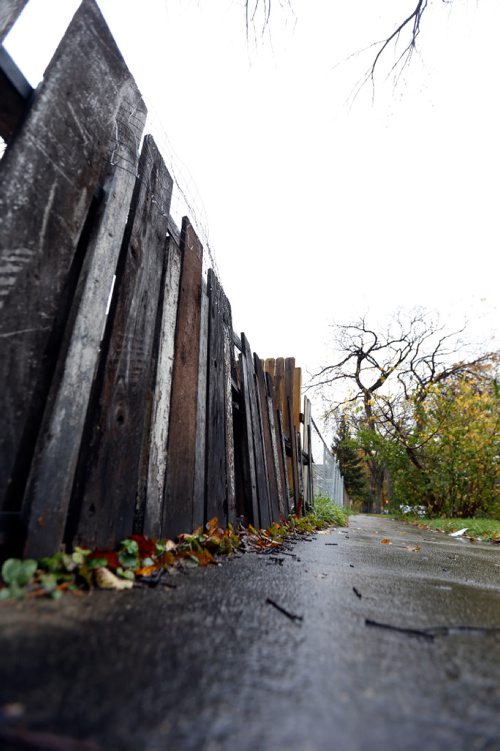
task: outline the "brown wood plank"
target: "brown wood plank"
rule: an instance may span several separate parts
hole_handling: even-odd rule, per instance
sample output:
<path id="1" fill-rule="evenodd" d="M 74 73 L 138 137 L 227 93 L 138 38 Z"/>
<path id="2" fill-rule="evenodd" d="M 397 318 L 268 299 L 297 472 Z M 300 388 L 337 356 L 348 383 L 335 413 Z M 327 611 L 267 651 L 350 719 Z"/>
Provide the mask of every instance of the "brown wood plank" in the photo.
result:
<path id="1" fill-rule="evenodd" d="M 202 279 L 201 305 L 200 312 L 200 337 L 198 383 L 196 433 L 196 444 L 193 513 L 191 528 L 195 529 L 205 523 L 205 486 L 207 458 L 206 454 L 207 440 L 207 394 L 209 315 L 209 300 L 206 280 Z"/>
<path id="2" fill-rule="evenodd" d="M 282 415 L 286 415 L 285 381 L 285 362 L 284 358 L 277 358 L 275 362 L 275 372 L 274 379 L 276 399 L 278 409 L 280 409 Z"/>
<path id="3" fill-rule="evenodd" d="M 0 438 L 0 495 L 4 509 L 19 510 L 51 382 L 61 376 L 63 367 L 55 368 L 71 306 L 76 316 L 75 298 L 84 294 L 84 285 L 77 286 L 83 264 L 87 272 L 97 243 L 112 245 L 109 267 L 113 266 L 114 251 L 122 241 L 114 226 L 107 226 L 108 240 L 98 231 L 90 238 L 87 231 L 97 188 L 104 185 L 99 213 L 102 228 L 108 219 L 105 207 L 113 190 L 115 205 L 129 204 L 134 178 L 118 178 L 118 171 L 133 170 L 137 159 L 136 149 L 144 124 L 146 108 L 95 3 L 86 1 L 75 16 L 49 66 L 26 119 L 0 162 L 0 273 L 2 293 L 0 297 L 0 375 L 3 385 L 0 404 L 6 427 Z M 55 497 L 52 483 L 40 491 L 46 512 L 51 503 L 61 511 L 68 498 Z M 98 298 L 104 287 L 105 310 L 110 283 L 106 274 L 100 274 L 95 292 Z M 86 357 L 94 347 L 92 335 L 83 351 L 82 369 L 91 362 Z M 102 330 L 104 311 L 96 309 L 95 325 Z M 85 377 L 76 386 L 79 393 L 85 394 Z M 57 387 L 55 383 L 50 401 L 53 406 Z M 102 106 L 96 107 L 96 91 L 99 97 Z M 69 476 L 75 467 L 68 466 Z"/>
<path id="4" fill-rule="evenodd" d="M 295 513 L 298 513 L 299 509 L 299 482 L 297 460 L 298 455 L 297 442 L 297 434 L 294 428 L 292 412 L 292 404 L 291 399 L 287 396 L 287 417 L 289 434 L 289 438 L 291 445 L 291 469 L 292 483 L 291 487 Z"/>
<path id="5" fill-rule="evenodd" d="M 282 437 L 279 431 L 278 411 L 276 403 L 273 377 L 266 372 L 267 402 L 272 449 L 276 485 L 278 518 L 286 518 L 288 514 L 288 505 L 286 477 L 286 466 L 282 452 Z"/>
<path id="6" fill-rule="evenodd" d="M 300 417 L 301 413 L 301 408 L 302 396 L 301 392 L 302 386 L 301 368 L 295 367 L 293 374 L 293 396 L 292 407 L 293 423 L 297 431 L 299 431 L 301 421 Z"/>
<path id="7" fill-rule="evenodd" d="M 176 324 L 181 262 L 181 254 L 179 246 L 175 239 L 170 235 L 167 246 L 167 261 L 163 297 L 163 307 L 152 415 L 147 489 L 143 532 L 147 535 L 158 538 L 161 534 L 161 522 L 166 469 L 166 461 L 169 425 Z"/>
<path id="8" fill-rule="evenodd" d="M 208 271 L 209 316 L 208 365 L 207 434 L 206 456 L 207 460 L 206 469 L 206 520 L 217 517 L 220 523 L 225 525 L 227 513 L 226 484 L 226 463 L 225 398 L 226 392 L 224 378 L 224 334 L 222 289 L 212 269 Z"/>
<path id="9" fill-rule="evenodd" d="M 263 366 L 265 373 L 268 373 L 274 380 L 276 369 L 276 359 L 274 358 L 266 358 L 263 364 Z"/>
<path id="10" fill-rule="evenodd" d="M 74 499 L 75 513 L 79 518 L 74 540 L 79 546 L 113 548 L 133 531 L 136 509 L 143 518 L 146 492 L 152 398 L 156 368 L 155 332 L 165 268 L 167 223 L 173 183 L 151 135 L 145 137 L 139 166 L 139 171 L 129 216 L 129 225 L 117 274 L 113 303 L 108 320 L 108 330 L 101 346 L 100 374 L 93 397 L 94 402 L 89 419 L 88 445 L 83 447 L 80 459 L 78 497 Z"/>
<path id="11" fill-rule="evenodd" d="M 3 43 L 3 41 L 21 13 L 28 1 L 29 0 L 3 0 L 0 4 L 0 43 Z"/>
<path id="12" fill-rule="evenodd" d="M 203 248 L 189 220 L 185 217 L 182 224 L 181 239 L 182 260 L 174 359 L 167 458 L 167 470 L 163 510 L 162 535 L 172 537 L 180 533 L 191 531 L 195 488 L 197 400 L 200 336 L 202 266 Z"/>

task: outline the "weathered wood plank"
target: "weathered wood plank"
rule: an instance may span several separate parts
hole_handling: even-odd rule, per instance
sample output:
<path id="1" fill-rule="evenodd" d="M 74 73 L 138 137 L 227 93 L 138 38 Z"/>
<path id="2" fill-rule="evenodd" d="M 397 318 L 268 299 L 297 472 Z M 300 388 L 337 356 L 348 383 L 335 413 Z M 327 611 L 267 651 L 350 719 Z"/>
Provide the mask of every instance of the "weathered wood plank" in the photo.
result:
<path id="1" fill-rule="evenodd" d="M 259 409 L 261 417 L 263 444 L 264 465 L 267 479 L 268 499 L 268 506 L 267 511 L 269 518 L 269 524 L 275 521 L 279 521 L 278 488 L 275 468 L 271 427 L 268 404 L 268 392 L 266 380 L 262 364 L 259 358 L 255 357 L 254 361 Z"/>
<path id="2" fill-rule="evenodd" d="M 276 368 L 276 359 L 274 358 L 269 358 L 265 359 L 263 367 L 264 367 L 264 371 L 267 373 L 274 379 Z"/>
<path id="3" fill-rule="evenodd" d="M 189 220 L 185 217 L 182 224 L 181 239 L 182 260 L 173 373 L 167 458 L 167 470 L 163 510 L 162 535 L 173 537 L 182 532 L 191 531 L 195 487 L 197 400 L 200 337 L 202 265 L 203 249 Z"/>
<path id="4" fill-rule="evenodd" d="M 275 362 L 275 372 L 274 379 L 276 399 L 278 410 L 279 408 L 283 416 L 286 414 L 285 382 L 285 362 L 284 358 L 277 358 Z"/>
<path id="5" fill-rule="evenodd" d="M 49 398 L 50 407 L 47 411 L 38 441 L 25 496 L 24 514 L 29 513 L 28 532 L 24 555 L 37 558 L 56 550 L 62 540 L 91 389 L 99 354 L 99 345 L 106 318 L 106 309 L 127 217 L 134 181 L 129 168 L 116 170 L 106 192 L 107 199 L 89 250 L 89 269 L 84 282 L 81 298 L 71 331 L 71 336 L 60 382 L 55 383 Z"/>
<path id="6" fill-rule="evenodd" d="M 70 308 L 88 243 L 85 228 L 98 187 L 119 168 L 110 166 L 113 157 L 128 169 L 134 169 L 134 156 L 142 131 L 145 112 L 141 98 L 95 3 L 86 0 L 75 16 L 51 62 L 27 116 L 0 163 L 0 379 L 3 385 L 0 395 L 0 410 L 4 423 L 0 439 L 0 508 L 19 510 L 42 416 Z"/>
<path id="7" fill-rule="evenodd" d="M 169 237 L 167 249 L 167 265 L 163 296 L 163 308 L 152 416 L 148 477 L 144 521 L 144 534 L 155 537 L 161 536 L 161 519 L 166 470 L 166 460 L 168 439 L 174 351 L 181 262 L 181 254 L 179 246 L 173 237 Z"/>
<path id="8" fill-rule="evenodd" d="M 286 518 L 288 511 L 286 491 L 286 472 L 282 454 L 281 439 L 279 432 L 277 408 L 274 389 L 274 382 L 272 377 L 268 371 L 266 374 L 267 398 L 267 403 L 269 422 L 271 437 L 272 452 L 276 485 L 278 518 Z"/>
<path id="9" fill-rule="evenodd" d="M 224 351 L 225 410 L 225 433 L 226 455 L 226 489 L 227 511 L 227 521 L 234 525 L 237 521 L 236 486 L 236 466 L 234 429 L 233 392 L 232 384 L 236 378 L 231 307 L 228 298 L 223 294 Z"/>
<path id="10" fill-rule="evenodd" d="M 206 469 L 206 520 L 217 517 L 220 523 L 225 525 L 227 512 L 226 491 L 226 463 L 225 396 L 226 392 L 224 378 L 224 335 L 222 290 L 212 269 L 209 269 L 208 276 L 209 311 L 208 374 L 207 424 Z"/>
<path id="11" fill-rule="evenodd" d="M 290 501 L 290 491 L 288 479 L 288 471 L 284 432 L 283 427 L 283 419 L 281 409 L 276 409 L 278 445 L 281 469 L 281 476 L 284 481 L 284 493 L 285 511 L 284 516 L 288 516 L 291 512 Z"/>
<path id="12" fill-rule="evenodd" d="M 250 522 L 255 526 L 260 525 L 259 500 L 257 486 L 255 448 L 252 414 L 252 398 L 253 368 L 249 366 L 246 354 L 246 339 L 243 333 L 241 338 L 242 350 L 239 360 L 241 395 L 243 411 L 244 431 L 244 439 L 242 447 L 244 466 L 248 474 L 246 486 L 246 496 L 248 505 L 247 514 Z"/>
<path id="13" fill-rule="evenodd" d="M 310 459 L 311 447 L 311 404 L 308 398 L 304 396 L 304 425 L 303 432 L 304 438 L 303 449 Z M 312 467 L 310 463 L 303 467 L 304 499 L 305 507 L 308 511 L 311 508 L 313 499 L 312 492 L 312 486 L 311 482 L 312 474 Z"/>
<path id="14" fill-rule="evenodd" d="M 299 482 L 297 460 L 298 456 L 297 445 L 297 434 L 294 428 L 292 412 L 292 402 L 289 396 L 287 398 L 287 417 L 290 445 L 291 443 L 291 469 L 292 483 L 291 487 L 294 504 L 295 513 L 298 513 L 299 509 Z"/>
<path id="15" fill-rule="evenodd" d="M 200 312 L 200 337 L 198 383 L 196 432 L 195 476 L 194 483 L 193 513 L 191 527 L 195 529 L 205 523 L 205 489 L 207 457 L 207 417 L 208 361 L 209 311 L 209 298 L 206 280 L 202 279 L 201 305 Z"/>
<path id="16" fill-rule="evenodd" d="M 7 508 L 19 507 L 49 388 L 53 380 L 50 404 L 44 415 L 45 429 L 38 443 L 37 472 L 31 472 L 31 485 L 24 504 L 25 517 L 33 503 L 35 522 L 52 518 L 48 527 L 36 527 L 36 536 L 45 550 L 59 545 L 86 407 L 105 316 L 106 305 L 134 181 L 138 145 L 144 125 L 145 111 L 142 100 L 95 3 L 85 0 L 53 58 L 32 108 L 0 164 L 0 209 L 4 218 L 0 229 L 0 275 L 3 279 L 0 330 L 0 377 L 8 385 L 0 396 L 3 414 L 9 427 L 0 440 L 2 490 Z M 97 186 L 104 185 L 94 233 L 90 237 L 84 230 Z M 72 328 L 75 337 L 55 368 L 64 332 Z M 76 287 L 83 263 L 87 282 Z M 102 96 L 102 108 L 95 108 L 95 90 Z M 73 311 L 70 324 L 65 325 L 71 305 Z M 76 399 L 66 389 L 75 388 Z"/>
<path id="17" fill-rule="evenodd" d="M 295 367 L 293 374 L 293 394 L 292 409 L 293 423 L 297 431 L 299 431 L 300 425 L 301 406 L 302 394 L 301 396 L 302 383 L 301 368 Z"/>
<path id="18" fill-rule="evenodd" d="M 167 222 L 173 183 L 151 135 L 145 137 L 139 165 L 139 176 L 136 182 L 125 240 L 117 273 L 113 302 L 108 319 L 106 335 L 101 345 L 100 374 L 94 391 L 89 419 L 90 426 L 87 446 L 82 447 L 77 497 L 72 505 L 80 507 L 75 542 L 88 547 L 112 548 L 133 532 L 135 510 L 143 517 L 144 511 L 152 399 L 156 362 L 152 359 L 155 352 L 155 323 L 160 315 L 159 302 L 165 267 Z"/>
<path id="19" fill-rule="evenodd" d="M 251 422 L 251 428 L 254 444 L 255 473 L 258 501 L 259 521 L 260 527 L 268 527 L 270 522 L 269 505 L 269 495 L 264 450 L 262 423 L 262 418 L 254 368 L 254 358 L 249 343 L 243 333 L 241 339 L 246 365 L 247 378 L 244 387 L 248 390 Z"/>
<path id="20" fill-rule="evenodd" d="M 29 0 L 2 0 L 0 7 L 0 43 L 3 43 L 3 41 L 21 13 L 28 1 Z"/>

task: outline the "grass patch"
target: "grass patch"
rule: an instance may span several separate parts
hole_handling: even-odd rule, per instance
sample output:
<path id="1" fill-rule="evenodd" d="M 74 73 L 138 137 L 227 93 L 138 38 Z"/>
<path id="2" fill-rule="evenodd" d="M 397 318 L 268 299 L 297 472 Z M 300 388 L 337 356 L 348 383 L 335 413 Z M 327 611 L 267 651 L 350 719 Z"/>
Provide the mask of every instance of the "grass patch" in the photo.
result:
<path id="1" fill-rule="evenodd" d="M 487 541 L 500 540 L 500 520 L 484 518 L 445 518 L 425 519 L 415 516 L 405 516 L 403 517 L 395 517 L 421 527 L 439 530 L 449 534 L 464 528 L 467 528 L 466 536 Z"/>
<path id="2" fill-rule="evenodd" d="M 346 509 L 337 505 L 329 498 L 323 496 L 319 496 L 314 499 L 312 511 L 309 515 L 318 521 L 319 525 L 328 525 L 344 527 L 348 526 L 348 517 L 349 515 Z"/>

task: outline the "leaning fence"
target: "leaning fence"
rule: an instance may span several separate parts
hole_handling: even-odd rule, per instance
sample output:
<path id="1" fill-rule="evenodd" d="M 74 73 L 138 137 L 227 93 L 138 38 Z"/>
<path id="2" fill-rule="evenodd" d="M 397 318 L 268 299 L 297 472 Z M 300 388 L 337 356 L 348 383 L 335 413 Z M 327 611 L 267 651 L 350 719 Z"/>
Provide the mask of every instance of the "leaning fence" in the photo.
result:
<path id="1" fill-rule="evenodd" d="M 8 145 L 0 164 L 0 412 L 3 424 L 0 434 L 0 547 L 35 557 L 51 553 L 62 545 L 112 546 L 135 531 L 154 536 L 175 536 L 216 516 L 223 525 L 241 520 L 265 527 L 293 512 L 302 513 L 319 491 L 341 502 L 340 479 L 332 480 L 324 448 L 316 453 L 317 431 L 307 399 L 302 413 L 300 372 L 293 358 L 260 361 L 245 336 L 233 333 L 230 303 L 213 269 L 204 272 L 204 248 L 187 216 L 179 230 L 169 213 L 174 184 L 152 136 L 145 135 L 146 107 L 94 0 L 83 0 L 45 73 L 43 82 L 34 92 L 22 93 L 17 72 L 11 63 L 2 69 L 1 92 L 16 89 L 19 106 L 0 116 L 0 130 Z M 9 0 L 13 18 L 24 2 Z"/>

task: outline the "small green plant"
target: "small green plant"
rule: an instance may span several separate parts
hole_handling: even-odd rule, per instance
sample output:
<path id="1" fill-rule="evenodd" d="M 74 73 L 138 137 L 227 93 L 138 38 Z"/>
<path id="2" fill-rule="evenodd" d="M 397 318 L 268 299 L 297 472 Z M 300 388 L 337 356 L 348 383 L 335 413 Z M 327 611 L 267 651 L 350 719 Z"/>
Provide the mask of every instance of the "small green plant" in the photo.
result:
<path id="1" fill-rule="evenodd" d="M 312 515 L 320 524 L 327 525 L 334 525 L 343 527 L 348 526 L 348 511 L 344 508 L 337 505 L 329 498 L 325 496 L 317 496 L 313 501 Z"/>
<path id="2" fill-rule="evenodd" d="M 7 559 L 3 564 L 1 573 L 3 580 L 7 586 L 0 591 L 0 599 L 8 599 L 21 597 L 24 593 L 26 586 L 31 583 L 37 570 L 38 565 L 36 560 L 29 559 L 25 560 L 15 559 Z"/>

